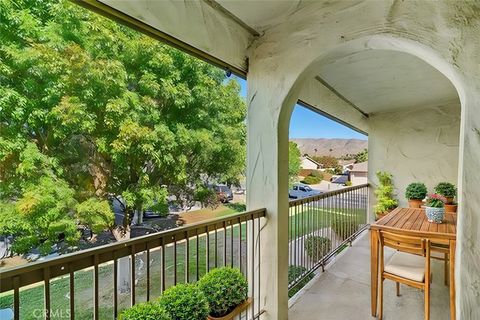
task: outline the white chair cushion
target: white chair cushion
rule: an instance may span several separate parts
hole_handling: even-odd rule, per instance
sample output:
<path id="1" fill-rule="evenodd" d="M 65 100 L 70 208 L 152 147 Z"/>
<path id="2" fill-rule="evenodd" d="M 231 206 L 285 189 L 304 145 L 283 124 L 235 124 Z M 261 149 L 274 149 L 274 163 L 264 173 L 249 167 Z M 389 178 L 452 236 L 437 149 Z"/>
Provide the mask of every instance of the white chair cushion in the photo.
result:
<path id="1" fill-rule="evenodd" d="M 445 257 L 445 254 L 442 252 L 435 251 L 431 251 L 430 254 L 431 258 L 442 259 L 442 261 Z"/>
<path id="2" fill-rule="evenodd" d="M 384 271 L 404 278 L 419 282 L 423 282 L 425 277 L 425 258 L 421 256 L 416 255 L 397 251 L 388 262 L 385 266 Z"/>

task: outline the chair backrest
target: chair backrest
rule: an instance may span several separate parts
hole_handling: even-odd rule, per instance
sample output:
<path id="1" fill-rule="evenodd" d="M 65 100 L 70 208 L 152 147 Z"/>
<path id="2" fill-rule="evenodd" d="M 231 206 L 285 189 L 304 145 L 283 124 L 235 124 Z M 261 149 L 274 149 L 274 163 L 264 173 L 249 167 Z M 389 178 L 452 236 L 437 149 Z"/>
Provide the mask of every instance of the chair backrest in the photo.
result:
<path id="1" fill-rule="evenodd" d="M 427 250 L 429 256 L 429 250 L 426 249 L 430 245 L 426 240 L 417 237 L 413 237 L 391 232 L 385 231 L 380 231 L 380 241 L 382 252 L 384 246 L 392 248 L 399 251 L 410 253 L 423 256 L 427 256 Z"/>

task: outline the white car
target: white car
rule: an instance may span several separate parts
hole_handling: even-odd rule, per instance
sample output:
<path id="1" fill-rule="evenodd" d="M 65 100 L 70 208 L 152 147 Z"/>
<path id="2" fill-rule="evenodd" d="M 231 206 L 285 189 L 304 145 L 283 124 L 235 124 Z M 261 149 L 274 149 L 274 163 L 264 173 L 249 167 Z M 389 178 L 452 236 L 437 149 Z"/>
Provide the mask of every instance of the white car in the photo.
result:
<path id="1" fill-rule="evenodd" d="M 322 193 L 321 191 L 314 189 L 307 185 L 301 184 L 294 184 L 292 188 L 292 189 L 289 190 L 289 198 L 294 199 L 299 199 L 308 197 L 318 195 Z"/>

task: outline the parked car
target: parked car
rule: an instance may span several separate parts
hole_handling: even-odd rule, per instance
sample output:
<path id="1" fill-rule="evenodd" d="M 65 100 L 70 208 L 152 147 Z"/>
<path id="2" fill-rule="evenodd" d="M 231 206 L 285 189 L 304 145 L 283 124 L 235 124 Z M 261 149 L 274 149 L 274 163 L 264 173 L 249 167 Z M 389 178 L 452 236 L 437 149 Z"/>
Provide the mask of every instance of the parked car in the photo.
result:
<path id="1" fill-rule="evenodd" d="M 292 188 L 292 189 L 289 190 L 289 198 L 294 199 L 299 199 L 312 196 L 321 194 L 322 192 L 318 190 L 314 189 L 313 190 L 310 186 L 303 184 L 294 184 Z"/>
<path id="2" fill-rule="evenodd" d="M 213 185 L 212 187 L 214 191 L 215 191 L 220 202 L 225 203 L 227 203 L 233 200 L 233 193 L 231 189 L 226 185 L 222 184 L 217 184 L 219 185 Z"/>

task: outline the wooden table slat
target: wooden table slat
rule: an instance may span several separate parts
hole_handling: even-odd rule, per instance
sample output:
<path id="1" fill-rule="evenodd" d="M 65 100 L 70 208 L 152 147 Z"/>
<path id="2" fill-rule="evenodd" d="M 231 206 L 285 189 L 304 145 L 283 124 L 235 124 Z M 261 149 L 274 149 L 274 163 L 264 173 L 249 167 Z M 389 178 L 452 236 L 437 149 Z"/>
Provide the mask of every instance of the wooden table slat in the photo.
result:
<path id="1" fill-rule="evenodd" d="M 446 239 L 456 239 L 456 215 L 451 213 L 446 213 L 444 221 L 442 224 L 431 223 L 427 220 L 424 209 L 408 208 L 397 208 L 381 219 L 371 225 L 371 229 L 393 229 L 399 231 L 404 231 L 408 233 L 419 233 L 428 235 L 434 238 L 436 237 Z"/>

